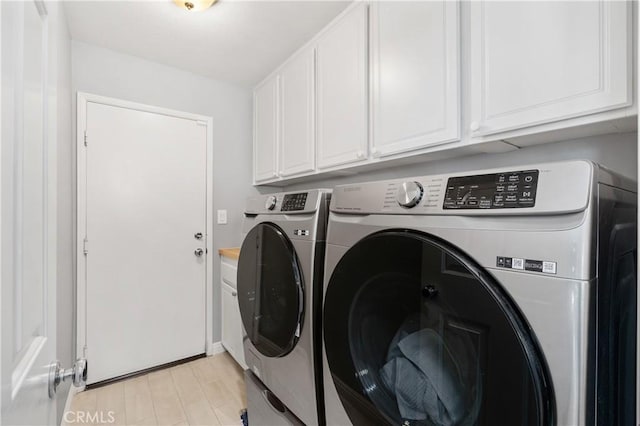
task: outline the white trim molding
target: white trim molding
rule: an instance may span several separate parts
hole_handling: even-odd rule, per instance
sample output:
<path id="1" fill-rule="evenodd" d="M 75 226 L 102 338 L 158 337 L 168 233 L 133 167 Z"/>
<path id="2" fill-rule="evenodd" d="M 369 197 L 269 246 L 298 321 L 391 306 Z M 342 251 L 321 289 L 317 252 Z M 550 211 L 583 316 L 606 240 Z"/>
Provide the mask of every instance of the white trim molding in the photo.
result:
<path id="1" fill-rule="evenodd" d="M 208 353 L 209 356 L 220 354 L 226 352 L 226 350 L 223 345 L 221 341 L 217 341 L 212 343 L 212 348 L 211 353 Z"/>

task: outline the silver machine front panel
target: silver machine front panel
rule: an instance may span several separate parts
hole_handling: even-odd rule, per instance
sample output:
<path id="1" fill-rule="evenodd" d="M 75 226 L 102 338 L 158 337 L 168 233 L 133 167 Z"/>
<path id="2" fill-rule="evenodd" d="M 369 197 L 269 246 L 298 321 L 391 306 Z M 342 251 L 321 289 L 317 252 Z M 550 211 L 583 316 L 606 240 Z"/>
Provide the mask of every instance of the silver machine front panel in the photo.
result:
<path id="1" fill-rule="evenodd" d="M 291 246 L 295 260 L 299 269 L 293 274 L 299 274 L 304 286 L 301 296 L 302 320 L 296 333 L 296 342 L 292 349 L 282 356 L 267 356 L 254 345 L 248 336 L 244 341 L 245 358 L 249 369 L 286 407 L 291 412 L 305 424 L 314 425 L 319 423 L 318 404 L 316 398 L 317 386 L 321 386 L 321 379 L 316 380 L 316 369 L 315 365 L 320 357 L 320 348 L 315 347 L 316 312 L 321 301 L 323 261 L 330 190 L 315 190 L 270 194 L 252 197 L 247 200 L 243 225 L 243 240 L 254 230 L 263 227 L 276 230 Z M 261 263 L 270 263 L 265 257 L 287 256 L 287 253 L 272 253 L 263 251 L 255 254 L 252 267 L 261 268 Z M 244 252 L 246 257 L 255 247 L 245 250 L 244 246 L 240 253 L 239 268 L 239 298 L 245 296 L 240 293 L 241 284 L 240 279 Z M 268 424 L 258 420 L 254 418 L 255 424 Z"/>
<path id="2" fill-rule="evenodd" d="M 315 213 L 324 208 L 321 204 L 327 200 L 327 195 L 332 192 L 327 189 L 313 189 L 313 190 L 285 192 L 254 196 L 247 199 L 245 210 L 245 214 L 258 214 L 279 215 L 286 214 L 290 215 L 295 214 L 304 214 Z"/>
<path id="3" fill-rule="evenodd" d="M 413 178 L 338 186 L 334 190 L 330 210 L 337 213 L 378 214 L 477 216 L 491 215 L 504 216 L 572 213 L 584 210 L 591 196 L 594 168 L 591 163 L 583 161 L 536 164 L 507 169 L 496 169 L 473 171 L 458 174 L 425 176 Z M 406 184 L 419 184 L 422 189 L 422 193 L 414 208 L 408 208 L 401 205 L 397 198 L 405 196 Z M 496 203 L 497 197 L 501 197 L 500 203 Z M 484 177 L 490 177 L 490 184 Z M 470 207 L 471 202 L 477 203 Z"/>
<path id="4" fill-rule="evenodd" d="M 333 273 L 353 246 L 379 233 L 394 231 L 425 235 L 459 250 L 504 289 L 533 332 L 551 379 L 555 409 L 555 423 L 559 425 L 580 425 L 592 422 L 603 414 L 596 407 L 596 390 L 595 343 L 597 339 L 597 308 L 605 282 L 598 272 L 608 260 L 605 253 L 599 253 L 598 234 L 607 235 L 617 224 L 612 212 L 617 208 L 635 209 L 637 204 L 635 184 L 588 161 L 568 161 L 460 173 L 339 186 L 334 189 L 330 210 L 325 265 L 325 296 L 331 283 Z M 327 354 L 323 351 L 323 369 L 327 424 L 351 424 L 352 420 L 344 404 L 344 397 L 337 388 Z M 515 197 L 506 205 L 506 193 L 517 193 Z M 606 210 L 601 206 L 617 206 Z"/>
<path id="5" fill-rule="evenodd" d="M 247 403 L 248 421 L 253 425 L 303 426 L 304 424 L 292 414 L 286 406 L 267 388 L 260 381 L 251 371 L 247 370 L 245 373 L 245 378 L 247 397 Z"/>

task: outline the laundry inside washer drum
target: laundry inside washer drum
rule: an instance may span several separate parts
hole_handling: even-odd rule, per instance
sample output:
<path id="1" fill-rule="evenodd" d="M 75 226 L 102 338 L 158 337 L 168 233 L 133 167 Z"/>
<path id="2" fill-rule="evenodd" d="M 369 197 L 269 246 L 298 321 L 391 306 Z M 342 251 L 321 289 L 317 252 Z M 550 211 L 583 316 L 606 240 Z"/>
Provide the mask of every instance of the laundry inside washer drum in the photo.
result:
<path id="1" fill-rule="evenodd" d="M 349 322 L 349 331 L 353 361 L 364 390 L 377 407 L 389 418 L 399 420 L 405 425 L 436 425 L 440 426 L 477 424 L 482 400 L 482 394 L 479 359 L 473 344 L 466 339 L 450 334 L 444 339 L 439 330 L 445 329 L 441 323 L 442 316 L 439 307 L 433 306 L 428 310 L 422 305 L 422 312 L 404 312 L 404 320 L 395 330 L 380 314 L 380 309 L 394 305 L 394 295 L 401 294 L 397 287 L 415 287 L 406 276 L 403 280 L 395 274 L 383 274 L 364 284 L 352 306 Z M 384 290 L 394 288 L 392 292 Z"/>

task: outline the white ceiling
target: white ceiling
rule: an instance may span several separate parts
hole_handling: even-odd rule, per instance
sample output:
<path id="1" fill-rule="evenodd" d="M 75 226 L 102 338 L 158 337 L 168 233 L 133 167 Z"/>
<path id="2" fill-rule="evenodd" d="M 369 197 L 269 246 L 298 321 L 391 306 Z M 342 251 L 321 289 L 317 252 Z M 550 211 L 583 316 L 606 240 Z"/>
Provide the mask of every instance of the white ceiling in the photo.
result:
<path id="1" fill-rule="evenodd" d="M 103 47 L 186 70 L 211 78 L 246 85 L 253 85 L 262 79 L 336 16 L 348 5 L 349 1 L 275 1 L 257 0 L 251 1 L 221 0 L 210 9 L 202 12 L 188 12 L 177 7 L 172 0 L 132 1 L 74 1 L 64 2 L 72 39 Z"/>

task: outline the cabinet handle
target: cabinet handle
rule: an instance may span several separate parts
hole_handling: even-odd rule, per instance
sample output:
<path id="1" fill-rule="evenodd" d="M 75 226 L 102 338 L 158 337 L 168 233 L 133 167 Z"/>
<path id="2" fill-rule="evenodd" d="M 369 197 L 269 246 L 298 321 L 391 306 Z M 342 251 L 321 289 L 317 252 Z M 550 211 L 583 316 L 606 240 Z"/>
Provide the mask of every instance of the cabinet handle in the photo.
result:
<path id="1" fill-rule="evenodd" d="M 478 131 L 480 128 L 480 124 L 476 121 L 470 123 L 470 130 L 473 132 Z"/>

